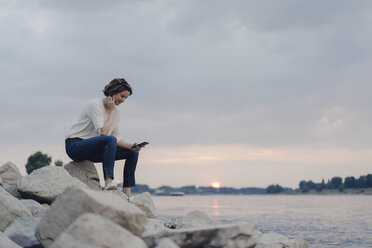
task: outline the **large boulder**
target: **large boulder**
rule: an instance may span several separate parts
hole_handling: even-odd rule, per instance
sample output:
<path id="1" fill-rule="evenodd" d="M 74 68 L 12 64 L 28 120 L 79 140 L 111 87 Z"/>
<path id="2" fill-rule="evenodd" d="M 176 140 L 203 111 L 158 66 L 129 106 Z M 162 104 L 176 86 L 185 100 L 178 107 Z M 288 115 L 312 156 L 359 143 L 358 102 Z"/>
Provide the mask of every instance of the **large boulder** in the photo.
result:
<path id="1" fill-rule="evenodd" d="M 45 247 L 49 247 L 67 227 L 80 216 L 85 213 L 95 213 L 109 219 L 123 227 L 134 234 L 138 236 L 142 234 L 145 228 L 146 222 L 146 216 L 144 212 L 134 205 L 114 194 L 111 194 L 100 191 L 96 191 L 88 189 L 82 189 L 74 187 L 68 187 L 65 191 L 49 208 L 47 212 L 43 216 L 37 228 L 36 236 Z"/>
<path id="2" fill-rule="evenodd" d="M 17 199 L 11 195 L 1 187 L 0 188 L 0 231 L 4 231 L 16 218 L 24 216 L 30 216 L 32 215 L 28 209 Z"/>
<path id="3" fill-rule="evenodd" d="M 35 170 L 30 174 L 20 179 L 17 184 L 18 190 L 24 198 L 28 198 L 33 199 L 41 203 L 49 203 L 53 202 L 56 198 L 60 196 L 65 189 L 69 186 L 74 186 L 87 189 L 89 188 L 86 184 L 77 179 L 73 177 L 63 168 L 55 166 L 46 166 L 39 169 Z"/>
<path id="4" fill-rule="evenodd" d="M 0 167 L 0 176 L 2 180 L 3 184 L 9 184 L 14 182 L 21 178 L 22 178 L 22 176 L 17 166 L 11 162 L 9 161 Z"/>
<path id="5" fill-rule="evenodd" d="M 4 234 L 1 231 L 0 234 L 0 247 L 3 248 L 22 248 L 22 247 L 18 245 L 11 240 Z"/>
<path id="6" fill-rule="evenodd" d="M 239 225 L 222 225 L 210 227 L 198 228 L 182 229 L 176 230 L 172 232 L 152 235 L 143 237 L 145 241 L 149 248 L 152 248 L 159 244 L 159 243 L 163 238 L 167 238 L 173 241 L 177 245 L 182 248 L 193 247 L 209 247 L 220 248 L 224 247 L 247 248 L 252 248 L 256 245 L 256 241 L 253 237 L 253 233 L 254 231 L 252 226 L 247 224 L 243 224 Z"/>
<path id="7" fill-rule="evenodd" d="M 77 161 L 72 161 L 64 166 L 64 168 L 68 171 L 70 175 L 78 179 L 88 185 L 91 189 L 96 190 L 100 190 L 101 188 L 99 176 L 95 166 L 93 162 L 91 161 L 85 160 L 87 161 L 75 162 Z"/>
<path id="8" fill-rule="evenodd" d="M 180 228 L 193 228 L 200 227 L 213 226 L 220 225 L 220 223 L 212 217 L 203 212 L 199 211 L 200 210 L 197 210 L 187 213 L 182 222 L 182 226 L 181 224 Z"/>
<path id="9" fill-rule="evenodd" d="M 9 193 L 18 199 L 22 198 L 17 189 L 17 181 L 22 178 L 22 176 L 17 166 L 11 162 L 6 163 L 0 167 L 0 176 L 2 183 L 3 188 Z"/>
<path id="10" fill-rule="evenodd" d="M 147 221 L 147 225 L 145 226 L 145 230 L 142 235 L 143 236 L 147 236 L 156 234 L 165 233 L 172 231 L 172 230 L 166 227 L 164 222 L 160 220 L 156 219 L 152 219 L 148 218 Z"/>
<path id="11" fill-rule="evenodd" d="M 143 192 L 143 193 L 135 195 L 131 200 L 131 204 L 132 202 L 134 204 L 145 212 L 147 216 L 147 218 L 157 218 L 156 209 L 154 203 L 151 198 L 151 194 L 148 192 Z"/>
<path id="12" fill-rule="evenodd" d="M 40 218 L 32 217 L 20 217 L 16 219 L 15 219 L 12 224 L 5 229 L 4 234 L 13 241 L 19 245 L 26 248 L 31 248 L 42 247 L 40 243 L 36 238 L 35 235 L 35 231 Z"/>
<path id="13" fill-rule="evenodd" d="M 257 241 L 257 244 L 255 248 L 308 248 L 308 246 L 307 242 L 303 239 L 290 239 L 280 234 L 274 233 L 265 233 L 261 235 Z"/>
<path id="14" fill-rule="evenodd" d="M 82 215 L 65 230 L 49 248 L 67 248 L 65 247 L 74 248 L 91 247 L 100 248 L 114 247 L 129 248 L 147 248 L 147 247 L 143 240 L 131 233 L 112 221 L 96 214 L 87 213 Z"/>

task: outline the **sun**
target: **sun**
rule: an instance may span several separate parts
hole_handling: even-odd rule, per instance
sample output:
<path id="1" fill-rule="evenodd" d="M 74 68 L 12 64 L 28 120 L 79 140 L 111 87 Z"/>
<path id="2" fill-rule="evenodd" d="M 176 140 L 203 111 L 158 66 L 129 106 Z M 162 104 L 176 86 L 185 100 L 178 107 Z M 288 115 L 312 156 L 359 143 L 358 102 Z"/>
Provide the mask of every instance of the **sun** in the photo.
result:
<path id="1" fill-rule="evenodd" d="M 220 188 L 221 185 L 220 182 L 214 181 L 216 182 L 212 182 L 211 185 L 212 187 L 217 189 Z"/>

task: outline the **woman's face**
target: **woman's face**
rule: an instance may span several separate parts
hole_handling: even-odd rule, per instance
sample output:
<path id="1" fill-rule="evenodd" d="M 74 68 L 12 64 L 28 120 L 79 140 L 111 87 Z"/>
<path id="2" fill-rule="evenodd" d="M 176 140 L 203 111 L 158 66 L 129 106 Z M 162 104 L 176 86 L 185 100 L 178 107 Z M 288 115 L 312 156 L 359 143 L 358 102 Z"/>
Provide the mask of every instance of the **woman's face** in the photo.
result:
<path id="1" fill-rule="evenodd" d="M 130 93 L 130 92 L 126 90 L 121 92 L 120 92 L 112 96 L 112 97 L 114 101 L 116 106 L 120 105 L 122 103 L 129 97 Z"/>

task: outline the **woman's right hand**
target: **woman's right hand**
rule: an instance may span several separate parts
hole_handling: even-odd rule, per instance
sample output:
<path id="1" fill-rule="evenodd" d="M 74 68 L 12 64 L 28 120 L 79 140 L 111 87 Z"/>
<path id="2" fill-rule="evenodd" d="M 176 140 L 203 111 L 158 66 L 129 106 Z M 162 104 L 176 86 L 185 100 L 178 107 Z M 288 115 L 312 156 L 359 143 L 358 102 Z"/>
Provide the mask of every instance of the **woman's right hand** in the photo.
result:
<path id="1" fill-rule="evenodd" d="M 108 112 L 111 112 L 116 110 L 116 107 L 114 99 L 110 96 L 108 96 L 106 102 L 106 107 Z"/>

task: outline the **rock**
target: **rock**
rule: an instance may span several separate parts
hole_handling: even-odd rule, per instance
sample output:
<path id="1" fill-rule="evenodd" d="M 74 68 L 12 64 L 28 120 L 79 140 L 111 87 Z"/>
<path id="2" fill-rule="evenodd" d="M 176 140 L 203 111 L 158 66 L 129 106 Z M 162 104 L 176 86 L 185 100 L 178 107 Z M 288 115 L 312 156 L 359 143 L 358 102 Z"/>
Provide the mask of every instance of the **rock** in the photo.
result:
<path id="1" fill-rule="evenodd" d="M 35 170 L 29 175 L 24 177 L 17 182 L 18 190 L 24 198 L 28 198 L 33 199 L 41 203 L 50 203 L 54 201 L 57 197 L 61 195 L 64 190 L 69 186 L 75 186 L 80 188 L 84 188 L 88 189 L 88 186 L 77 179 L 69 175 L 69 173 L 64 169 L 60 167 L 54 166 L 46 166 L 39 169 Z"/>
<path id="2" fill-rule="evenodd" d="M 89 188 L 90 188 L 94 190 L 101 190 L 101 188 L 99 176 L 95 166 L 93 162 L 91 161 L 85 160 L 87 161 L 75 162 L 77 161 L 72 161 L 64 166 L 64 167 L 72 177 L 74 177 L 78 179 L 89 186 Z"/>
<path id="3" fill-rule="evenodd" d="M 148 192 L 143 192 L 145 193 L 138 194 L 133 197 L 131 201 L 134 204 L 141 209 L 146 213 L 147 218 L 157 218 L 156 209 L 154 204 L 151 198 L 151 194 Z"/>
<path id="4" fill-rule="evenodd" d="M 17 182 L 22 176 L 17 166 L 11 162 L 7 162 L 2 166 L 0 168 L 0 177 L 2 181 L 2 185 L 5 190 L 12 195 L 18 199 L 21 199 L 21 195 L 19 193 L 17 189 Z"/>
<path id="5" fill-rule="evenodd" d="M 46 208 L 36 201 L 31 199 L 23 199 L 19 201 L 30 211 L 33 216 L 39 216 L 41 212 L 45 211 L 46 209 Z"/>
<path id="6" fill-rule="evenodd" d="M 103 248 L 111 247 L 132 248 L 147 248 L 146 244 L 139 238 L 112 221 L 98 215 L 89 213 L 82 215 L 66 229 L 50 247 L 51 248 L 67 248 L 65 247 L 74 248 L 88 247 Z"/>
<path id="7" fill-rule="evenodd" d="M 257 240 L 257 244 L 255 248 L 307 248 L 308 246 L 305 240 L 301 239 L 295 240 L 297 239 L 289 239 L 286 237 L 280 234 L 274 233 L 266 233 L 261 235 L 261 237 Z"/>
<path id="8" fill-rule="evenodd" d="M 0 188 L 0 231 L 4 231 L 16 218 L 24 216 L 30 216 L 32 215 L 28 209 L 17 199 L 11 195 L 1 187 Z"/>
<path id="9" fill-rule="evenodd" d="M 164 239 L 161 239 L 157 246 L 154 248 L 179 248 L 179 246 L 178 246 L 171 240 L 167 238 L 162 238 Z"/>
<path id="10" fill-rule="evenodd" d="M 4 185 L 3 184 L 2 182 L 2 178 L 0 176 L 0 186 Z"/>
<path id="11" fill-rule="evenodd" d="M 119 190 L 109 190 L 105 191 L 101 191 L 107 194 L 112 194 L 118 196 L 122 199 L 127 202 L 129 202 L 129 197 L 123 192 Z"/>
<path id="12" fill-rule="evenodd" d="M 12 224 L 5 229 L 4 234 L 13 241 L 19 245 L 23 247 L 30 247 L 34 248 L 38 247 L 42 247 L 40 243 L 36 238 L 35 235 L 35 231 L 40 218 L 32 217 L 20 217 L 16 219 L 15 219 Z"/>
<path id="13" fill-rule="evenodd" d="M 159 244 L 160 240 L 164 238 L 168 238 L 181 248 L 192 247 L 209 247 L 220 248 L 224 247 L 239 248 L 252 248 L 256 245 L 256 240 L 252 236 L 254 231 L 251 225 L 245 224 L 240 225 L 223 225 L 200 228 L 181 229 L 171 232 L 163 234 L 157 234 L 143 237 L 144 241 L 145 241 L 149 248 L 152 248 Z"/>
<path id="14" fill-rule="evenodd" d="M 166 216 L 162 216 L 162 220 L 164 223 L 165 227 L 166 227 L 170 229 L 178 229 L 183 225 L 182 223 L 183 219 L 182 217 Z"/>
<path id="15" fill-rule="evenodd" d="M 147 236 L 151 235 L 158 234 L 166 233 L 171 231 L 171 229 L 167 228 L 164 223 L 160 220 L 156 219 L 147 219 L 147 225 L 145 226 L 145 230 L 142 236 Z"/>
<path id="16" fill-rule="evenodd" d="M 1 231 L 0 234 L 0 247 L 3 248 L 22 248 L 22 247 L 18 245 L 11 240 L 4 234 Z"/>
<path id="17" fill-rule="evenodd" d="M 68 187 L 57 200 L 56 199 L 43 216 L 37 228 L 36 236 L 45 247 L 49 247 L 66 228 L 81 215 L 85 213 L 95 213 L 109 219 L 123 227 L 134 234 L 138 236 L 143 233 L 146 223 L 146 216 L 144 212 L 134 205 L 113 194 L 109 194 L 104 192 L 87 189 L 82 189 L 74 187 Z"/>
<path id="18" fill-rule="evenodd" d="M 10 184 L 19 179 L 23 177 L 22 176 L 17 166 L 11 162 L 9 161 L 0 167 L 0 176 L 2 180 L 3 184 Z"/>
<path id="19" fill-rule="evenodd" d="M 22 197 L 20 193 L 18 191 L 17 184 L 18 180 L 17 180 L 12 183 L 7 184 L 3 184 L 3 188 L 10 194 L 16 198 L 20 200 L 21 198 L 22 200 Z"/>
<path id="20" fill-rule="evenodd" d="M 183 220 L 181 225 L 180 228 L 192 228 L 209 226 L 213 226 L 220 225 L 220 223 L 212 217 L 208 215 L 203 212 L 197 210 L 187 213 L 187 214 Z"/>

